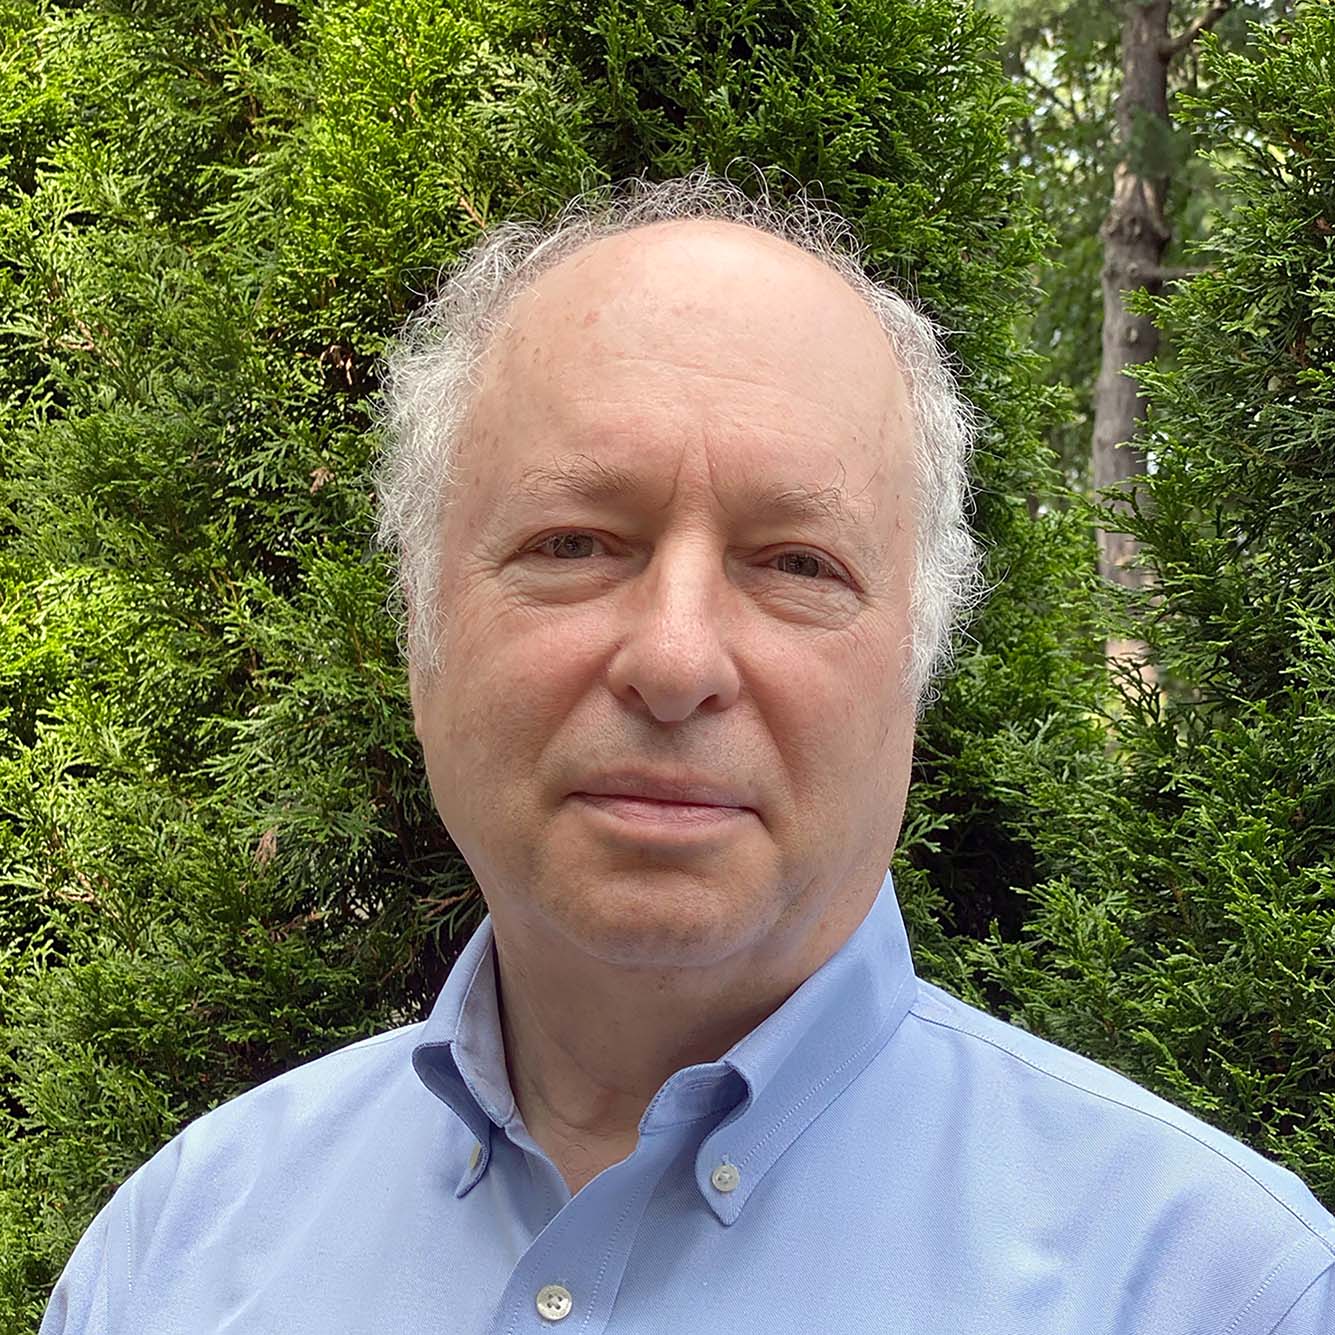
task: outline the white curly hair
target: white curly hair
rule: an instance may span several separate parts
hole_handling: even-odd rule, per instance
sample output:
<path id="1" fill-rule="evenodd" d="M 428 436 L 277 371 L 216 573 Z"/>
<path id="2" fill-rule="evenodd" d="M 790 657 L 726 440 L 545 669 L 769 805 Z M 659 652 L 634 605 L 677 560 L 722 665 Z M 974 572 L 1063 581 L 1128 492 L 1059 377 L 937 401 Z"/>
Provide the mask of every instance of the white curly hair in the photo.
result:
<path id="1" fill-rule="evenodd" d="M 516 297 L 556 264 L 599 239 L 653 224 L 691 219 L 744 224 L 784 240 L 822 261 L 862 297 L 881 325 L 904 375 L 915 427 L 916 546 L 910 605 L 911 640 L 904 684 L 921 709 L 930 699 L 929 686 L 950 662 L 955 631 L 983 595 L 979 547 L 970 529 L 969 463 L 978 422 L 948 366 L 942 332 L 913 302 L 867 274 L 860 246 L 847 219 L 802 191 L 775 202 L 762 181 L 756 196 L 703 168 L 683 177 L 654 182 L 637 179 L 578 195 L 547 223 L 509 220 L 486 231 L 447 274 L 437 294 L 411 320 L 385 354 L 378 424 L 385 443 L 374 476 L 379 505 L 376 542 L 393 555 L 398 573 L 396 592 L 409 660 L 430 672 L 440 671 L 443 622 L 437 608 L 442 546 L 460 441 L 477 387 L 479 367 Z"/>

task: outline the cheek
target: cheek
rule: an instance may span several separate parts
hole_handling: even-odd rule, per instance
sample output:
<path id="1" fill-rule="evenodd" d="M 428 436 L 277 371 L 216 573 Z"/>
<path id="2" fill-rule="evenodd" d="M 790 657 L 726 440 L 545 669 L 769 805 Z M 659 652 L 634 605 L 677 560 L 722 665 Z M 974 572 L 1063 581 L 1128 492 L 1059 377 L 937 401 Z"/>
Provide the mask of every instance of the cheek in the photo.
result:
<path id="1" fill-rule="evenodd" d="M 570 609 L 562 609 L 564 615 L 552 615 L 549 609 L 511 608 L 480 625 L 472 641 L 470 675 L 484 704 L 494 704 L 507 713 L 543 711 L 561 699 L 586 688 L 591 675 L 606 663 L 608 626 L 606 614 L 571 615 Z"/>
<path id="2" fill-rule="evenodd" d="M 458 619 L 443 690 L 438 694 L 444 716 L 438 737 L 440 748 L 449 748 L 457 773 L 472 765 L 474 775 L 504 767 L 507 757 L 521 764 L 531 759 L 585 690 L 600 658 L 596 623 L 579 618 L 552 619 L 523 608 L 497 607 L 470 614 L 466 608 Z"/>
<path id="3" fill-rule="evenodd" d="M 904 738 L 912 735 L 914 712 L 912 703 L 899 683 L 905 661 L 887 632 L 865 637 L 840 637 L 804 656 L 799 673 L 768 673 L 778 692 L 772 699 L 782 711 L 782 722 L 776 722 L 775 736 L 793 771 L 805 774 L 815 794 L 832 806 L 856 801 L 876 778 L 903 758 Z"/>

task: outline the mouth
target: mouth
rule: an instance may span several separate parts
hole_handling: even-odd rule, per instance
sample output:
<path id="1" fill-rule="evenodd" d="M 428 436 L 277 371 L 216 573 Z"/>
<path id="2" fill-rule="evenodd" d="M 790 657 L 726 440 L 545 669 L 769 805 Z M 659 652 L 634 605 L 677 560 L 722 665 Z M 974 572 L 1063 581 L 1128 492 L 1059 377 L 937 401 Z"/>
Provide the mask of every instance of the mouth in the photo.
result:
<path id="1" fill-rule="evenodd" d="M 579 792 L 571 795 L 573 799 L 618 824 L 648 832 L 655 828 L 684 834 L 693 831 L 711 831 L 754 815 L 750 808 L 658 799 L 622 794 L 592 794 Z"/>

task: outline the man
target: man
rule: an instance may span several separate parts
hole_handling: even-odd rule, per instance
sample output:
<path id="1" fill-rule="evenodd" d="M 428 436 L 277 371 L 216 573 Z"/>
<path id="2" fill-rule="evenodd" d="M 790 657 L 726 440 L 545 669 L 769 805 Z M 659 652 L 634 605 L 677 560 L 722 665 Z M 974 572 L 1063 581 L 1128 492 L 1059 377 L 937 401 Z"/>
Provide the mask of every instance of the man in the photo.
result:
<path id="1" fill-rule="evenodd" d="M 510 225 L 484 240 L 389 365 L 383 533 L 401 554 L 414 717 L 436 803 L 489 906 L 426 1021 L 361 1042 L 265 1084 L 191 1124 L 124 1186 L 86 1234 L 54 1295 L 42 1330 L 56 1332 L 672 1332 L 902 1332 L 925 1335 L 1324 1335 L 1335 1331 L 1335 1223 L 1294 1176 L 1112 1072 L 987 1016 L 916 980 L 888 873 L 909 780 L 915 711 L 977 576 L 963 511 L 968 422 L 924 317 L 870 281 L 837 244 L 837 220 L 754 205 L 703 175 L 635 192 L 610 209 L 571 208 L 548 232 Z"/>

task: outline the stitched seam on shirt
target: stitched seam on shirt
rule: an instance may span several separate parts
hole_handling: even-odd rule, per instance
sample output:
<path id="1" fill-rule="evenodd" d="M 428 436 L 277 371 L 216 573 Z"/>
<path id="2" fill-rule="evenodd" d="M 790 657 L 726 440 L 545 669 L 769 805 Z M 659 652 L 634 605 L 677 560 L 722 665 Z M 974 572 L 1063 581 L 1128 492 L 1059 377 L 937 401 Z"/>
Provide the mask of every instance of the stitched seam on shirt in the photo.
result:
<path id="1" fill-rule="evenodd" d="M 395 1039 L 403 1039 L 408 1029 L 421 1029 L 425 1023 L 420 1021 L 409 1025 L 401 1026 L 357 1040 L 311 1060 L 292 1067 L 272 1078 L 282 1079 L 317 1061 L 328 1062 L 335 1058 L 361 1055 L 362 1051 L 378 1046 Z M 226 1106 L 220 1103 L 218 1107 Z"/>
<path id="2" fill-rule="evenodd" d="M 125 1251 L 126 1277 L 126 1306 L 133 1297 L 134 1263 L 134 1210 L 127 1210 L 126 1244 Z M 108 1333 L 112 1330 L 110 1286 L 105 1286 L 103 1293 L 105 1320 L 105 1328 Z M 106 1245 L 110 1244 L 109 1238 Z"/>
<path id="3" fill-rule="evenodd" d="M 623 1207 L 613 1234 L 612 1243 L 604 1249 L 602 1263 L 594 1283 L 584 1321 L 579 1329 L 587 1330 L 594 1314 L 598 1297 L 602 1287 L 612 1254 L 618 1245 L 621 1232 L 638 1199 L 636 1195 L 632 1195 Z M 631 1248 L 627 1246 L 626 1250 L 628 1263 Z M 652 1192 L 652 1187 L 646 1189 Z M 633 1247 L 633 1238 L 630 1243 Z"/>
<path id="4" fill-rule="evenodd" d="M 1284 1263 L 1300 1243 L 1305 1243 L 1308 1239 L 1299 1239 L 1284 1253 L 1265 1279 L 1260 1287 L 1220 1335 L 1230 1335 L 1237 1330 L 1239 1324 L 1253 1308 L 1269 1287 Z M 1269 1329 L 1271 1335 L 1282 1325 L 1288 1314 L 1311 1288 L 1330 1271 L 1332 1265 L 1325 1265 L 1305 1284 L 1275 1323 Z M 1327 1235 L 1318 1235 L 1323 1242 Z"/>
<path id="5" fill-rule="evenodd" d="M 794 1116 L 815 1096 L 871 1048 L 878 1050 L 888 1042 L 903 1017 L 896 1019 L 893 1015 L 882 1030 L 878 1031 L 816 1085 L 775 1124 L 771 1128 L 760 1141 L 753 1145 L 739 1164 L 739 1168 L 747 1166 Z M 916 976 L 912 975 L 902 980 L 891 1000 L 888 1008 L 892 1013 L 906 987 L 911 983 L 916 984 Z"/>
<path id="6" fill-rule="evenodd" d="M 646 1134 L 653 1135 L 665 1131 L 677 1129 L 713 1118 L 726 1109 L 720 1108 L 711 1109 L 701 1114 L 668 1123 L 663 1123 L 650 1128 Z"/>
<path id="7" fill-rule="evenodd" d="M 385 1042 L 405 1037 L 405 1031 L 409 1029 L 421 1029 L 425 1023 L 420 1021 L 412 1024 L 396 1027 L 352 1042 L 314 1059 L 322 1061 L 337 1057 L 356 1055 L 362 1050 L 380 1046 Z M 302 1066 L 294 1066 L 289 1071 L 300 1070 Z M 308 1062 L 301 1065 L 313 1064 Z"/>
<path id="8" fill-rule="evenodd" d="M 355 1049 L 375 1047 L 386 1041 L 403 1037 L 405 1029 L 424 1027 L 424 1022 L 419 1021 L 408 1025 L 394 1027 L 389 1030 L 357 1040 L 327 1055 L 339 1055 L 343 1053 L 352 1053 Z"/>
<path id="9" fill-rule="evenodd" d="M 1023 1064 L 1070 1087 L 1137 1114 L 1148 1117 L 1171 1129 L 1188 1137 L 1242 1173 L 1267 1195 L 1296 1219 L 1314 1237 L 1335 1254 L 1335 1246 L 1325 1233 L 1320 1233 L 1289 1205 L 1274 1193 L 1268 1186 L 1253 1175 L 1245 1165 L 1239 1163 L 1186 1128 L 1177 1125 L 1154 1111 L 1142 1108 L 1081 1084 L 1043 1066 L 997 1040 L 976 1031 L 956 1021 L 937 1018 L 922 1013 L 916 1006 L 910 1006 L 910 1012 L 921 1021 L 972 1037 L 1007 1054 Z"/>
<path id="10" fill-rule="evenodd" d="M 1295 1298 L 1271 1329 L 1268 1335 L 1274 1335 L 1286 1321 L 1294 1309 L 1318 1283 L 1322 1282 L 1330 1272 L 1331 1267 L 1327 1266 L 1322 1269 L 1312 1280 Z"/>
<path id="11" fill-rule="evenodd" d="M 1306 1238 L 1299 1238 L 1294 1241 L 1281 1255 L 1264 1278 L 1260 1286 L 1238 1311 L 1226 1327 L 1221 1331 L 1219 1335 L 1229 1335 L 1237 1330 L 1239 1324 L 1256 1305 L 1269 1288 L 1289 1258 L 1301 1245 L 1306 1245 L 1310 1240 Z"/>

